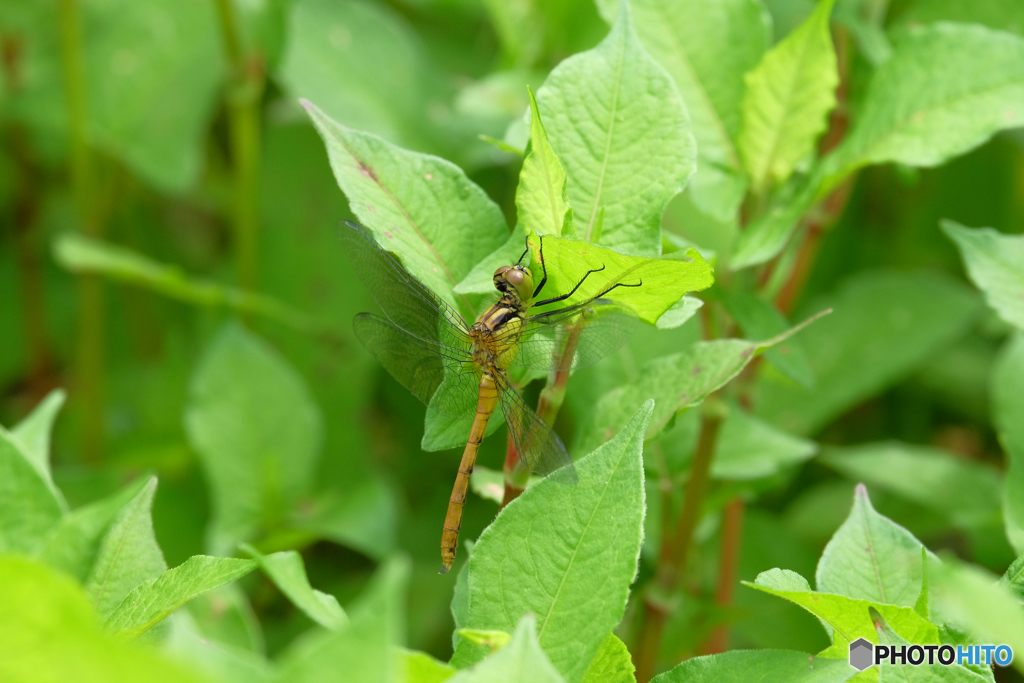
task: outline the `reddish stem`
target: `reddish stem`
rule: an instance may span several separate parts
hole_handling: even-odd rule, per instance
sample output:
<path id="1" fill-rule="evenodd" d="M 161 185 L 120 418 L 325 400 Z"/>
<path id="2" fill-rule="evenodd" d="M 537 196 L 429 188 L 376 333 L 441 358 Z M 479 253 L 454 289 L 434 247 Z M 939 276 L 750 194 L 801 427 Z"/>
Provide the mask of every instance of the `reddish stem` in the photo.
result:
<path id="1" fill-rule="evenodd" d="M 718 584 L 716 592 L 716 604 L 725 611 L 732 603 L 737 580 L 744 510 L 744 500 L 735 496 L 726 506 L 723 514 Z M 703 654 L 716 654 L 728 650 L 729 626 L 723 622 L 707 639 L 701 649 Z"/>

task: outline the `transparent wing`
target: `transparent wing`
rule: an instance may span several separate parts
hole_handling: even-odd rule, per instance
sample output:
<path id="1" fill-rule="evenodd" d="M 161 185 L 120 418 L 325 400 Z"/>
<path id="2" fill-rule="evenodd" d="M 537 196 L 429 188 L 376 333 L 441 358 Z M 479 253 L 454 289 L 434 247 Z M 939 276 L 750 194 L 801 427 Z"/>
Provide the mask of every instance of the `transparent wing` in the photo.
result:
<path id="1" fill-rule="evenodd" d="M 409 272 L 394 255 L 384 250 L 366 227 L 347 220 L 346 227 L 341 229 L 340 236 L 354 271 L 390 321 L 411 335 L 445 350 L 450 355 L 468 354 L 470 343 L 467 333 L 468 327 L 461 315 Z"/>
<path id="2" fill-rule="evenodd" d="M 463 417 L 473 413 L 477 404 L 478 377 L 473 365 L 452 354 L 452 348 L 420 339 L 387 319 L 366 313 L 356 315 L 353 326 L 357 338 L 378 360 L 393 377 L 425 404 L 450 417 Z"/>
<path id="3" fill-rule="evenodd" d="M 544 370 L 569 370 L 592 365 L 622 347 L 640 323 L 636 313 L 630 308 L 606 299 L 595 299 L 574 306 L 528 316 L 520 330 L 514 330 L 509 333 L 519 335 L 518 351 L 512 364 L 528 368 Z M 572 353 L 567 352 L 572 346 Z"/>
<path id="4" fill-rule="evenodd" d="M 547 476 L 561 483 L 574 484 L 579 480 L 571 459 L 557 434 L 526 404 L 515 389 L 508 385 L 506 379 L 499 377 L 500 401 L 504 416 L 521 460 L 532 472 Z"/>

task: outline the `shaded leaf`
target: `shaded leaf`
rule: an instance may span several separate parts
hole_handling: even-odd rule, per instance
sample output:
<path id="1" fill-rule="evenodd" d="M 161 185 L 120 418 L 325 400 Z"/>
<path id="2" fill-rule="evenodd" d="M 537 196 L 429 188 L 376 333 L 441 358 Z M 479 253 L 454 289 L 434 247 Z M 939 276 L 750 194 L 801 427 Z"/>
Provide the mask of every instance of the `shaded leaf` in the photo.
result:
<path id="1" fill-rule="evenodd" d="M 803 462 L 819 451 L 816 442 L 790 435 L 734 406 L 722 425 L 717 439 L 715 455 L 711 467 L 711 477 L 722 480 L 749 480 L 771 476 L 792 465 Z"/>
<path id="2" fill-rule="evenodd" d="M 307 577 L 302 557 L 295 551 L 286 551 L 263 555 L 250 545 L 245 544 L 241 548 L 256 560 L 259 566 L 290 601 L 314 621 L 328 629 L 337 629 L 348 621 L 347 617 L 334 596 L 312 588 Z"/>
<path id="3" fill-rule="evenodd" d="M 748 292 L 733 290 L 723 296 L 722 301 L 729 314 L 742 329 L 745 337 L 752 339 L 765 339 L 785 332 L 792 324 L 770 303 Z M 812 388 L 814 384 L 814 375 L 802 345 L 797 338 L 790 338 L 776 346 L 770 348 L 765 351 L 765 359 L 781 372 L 805 387 Z"/>

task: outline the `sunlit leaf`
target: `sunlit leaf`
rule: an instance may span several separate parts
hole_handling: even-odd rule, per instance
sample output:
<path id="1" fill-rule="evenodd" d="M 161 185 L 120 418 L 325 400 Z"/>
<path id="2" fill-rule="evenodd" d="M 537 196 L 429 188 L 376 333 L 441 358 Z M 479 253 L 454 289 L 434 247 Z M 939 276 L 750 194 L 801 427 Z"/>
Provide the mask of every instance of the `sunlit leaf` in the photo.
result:
<path id="1" fill-rule="evenodd" d="M 564 680 L 547 656 L 538 641 L 536 617 L 527 613 L 520 620 L 509 642 L 493 655 L 472 667 L 462 671 L 450 679 L 451 683 L 526 683 L 527 681 L 539 683 L 562 683 Z"/>
<path id="2" fill-rule="evenodd" d="M 636 679 L 634 675 L 635 667 L 632 661 L 631 656 L 626 646 L 614 633 L 610 633 L 601 646 L 597 654 L 591 662 L 582 679 L 583 683 L 635 683 Z"/>
<path id="3" fill-rule="evenodd" d="M 524 160 L 516 195 L 517 216 L 519 224 L 530 234 L 539 233 L 570 237 L 577 236 L 566 188 L 567 176 L 549 142 L 532 89 L 529 94 L 532 115 L 530 132 L 531 138 L 530 149 Z"/>

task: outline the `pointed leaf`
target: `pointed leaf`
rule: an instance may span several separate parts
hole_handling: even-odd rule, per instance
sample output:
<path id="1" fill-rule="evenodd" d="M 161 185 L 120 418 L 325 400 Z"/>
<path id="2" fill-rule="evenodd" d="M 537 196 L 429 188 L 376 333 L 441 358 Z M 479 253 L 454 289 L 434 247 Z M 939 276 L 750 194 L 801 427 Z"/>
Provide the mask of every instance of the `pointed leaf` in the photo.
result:
<path id="1" fill-rule="evenodd" d="M 522 617 L 510 641 L 495 654 L 469 669 L 460 672 L 448 681 L 453 683 L 562 683 L 563 679 L 542 650 L 537 635 L 537 620 L 533 615 L 527 614 Z"/>
<path id="2" fill-rule="evenodd" d="M 745 76 L 747 89 L 742 108 L 743 122 L 738 141 L 739 151 L 751 180 L 754 192 L 760 195 L 774 183 L 785 182 L 802 159 L 812 153 L 817 138 L 827 128 L 827 116 L 836 103 L 835 89 L 839 83 L 835 51 L 832 44 L 829 22 L 834 0 L 821 0 L 807 20 L 767 53 L 755 69 Z"/>
<path id="3" fill-rule="evenodd" d="M 26 553 L 32 551 L 62 516 L 64 505 L 63 500 L 57 497 L 46 476 L 19 439 L 0 426 L 0 521 L 0 552 L 15 553 Z"/>
<path id="4" fill-rule="evenodd" d="M 744 683 L 755 680 L 759 683 L 841 683 L 848 680 L 858 673 L 846 661 L 812 656 L 805 653 L 779 650 L 735 650 L 720 654 L 693 658 L 654 678 L 651 683 Z"/>
<path id="5" fill-rule="evenodd" d="M 151 477 L 136 495 L 120 511 L 104 537 L 94 564 L 84 586 L 98 614 L 103 618 L 107 618 L 130 592 L 142 583 L 160 576 L 167 568 L 162 552 L 154 536 L 151 513 L 157 486 L 157 477 Z"/>
<path id="6" fill-rule="evenodd" d="M 729 314 L 742 329 L 745 337 L 751 339 L 765 339 L 782 333 L 791 326 L 788 320 L 770 303 L 748 292 L 734 290 L 723 296 L 722 301 Z M 804 387 L 810 388 L 814 387 L 814 375 L 802 345 L 798 339 L 792 338 L 765 351 L 765 359 L 781 372 Z"/>
<path id="7" fill-rule="evenodd" d="M 66 392 L 61 389 L 55 389 L 49 393 L 29 415 L 11 429 L 11 433 L 20 440 L 25 447 L 25 452 L 36 466 L 38 470 L 46 474 L 47 478 L 52 486 L 50 458 L 50 446 L 52 429 L 57 416 L 66 399 Z"/>
<path id="8" fill-rule="evenodd" d="M 641 453 L 643 436 L 654 405 L 648 401 L 615 438 L 575 464 L 580 483 L 568 487 L 548 479 L 537 483 L 504 509 L 480 537 L 469 562 L 469 628 L 513 631 L 519 618 L 530 612 L 538 616 L 540 644 L 554 665 L 569 681 L 580 681 L 611 629 L 621 621 L 636 568 L 642 535 L 644 497 Z"/>
<path id="9" fill-rule="evenodd" d="M 971 280 L 984 294 L 988 303 L 1003 319 L 1024 330 L 1024 235 L 1006 235 L 990 228 L 970 229 L 948 220 L 941 223 L 943 231 L 957 244 Z"/>
<path id="10" fill-rule="evenodd" d="M 304 564 L 300 555 L 295 551 L 286 551 L 263 555 L 251 546 L 246 544 L 241 548 L 255 559 L 260 567 L 287 597 L 295 605 L 309 617 L 326 628 L 336 629 L 347 622 L 347 617 L 335 597 L 312 588 L 306 575 Z"/>
<path id="11" fill-rule="evenodd" d="M 531 137 L 530 150 L 524 160 L 516 195 L 517 216 L 520 225 L 530 234 L 539 233 L 559 236 L 576 237 L 576 232 L 566 190 L 567 176 L 548 140 L 534 94 L 530 89 L 531 122 L 530 133 Z"/>
<path id="12" fill-rule="evenodd" d="M 208 545 L 216 553 L 232 552 L 237 543 L 255 537 L 262 525 L 278 524 L 299 497 L 309 492 L 321 440 L 322 417 L 302 379 L 270 346 L 235 323 L 225 326 L 207 350 L 192 380 L 185 422 L 187 434 L 203 465 L 212 494 L 214 514 Z"/>
<path id="13" fill-rule="evenodd" d="M 578 237 L 597 242 L 599 218 L 603 215 L 599 241 L 627 253 L 656 257 L 660 252 L 660 219 L 667 202 L 682 189 L 696 167 L 696 149 L 685 104 L 670 76 L 645 51 L 632 26 L 627 2 L 621 4 L 616 22 L 605 40 L 592 50 L 569 57 L 554 69 L 537 95 L 551 143 L 568 176 L 568 194 L 572 199 Z"/>
<path id="14" fill-rule="evenodd" d="M 181 565 L 165 572 L 157 578 L 143 583 L 129 593 L 105 622 L 105 628 L 127 638 L 135 638 L 148 630 L 179 607 L 199 595 L 231 582 L 247 574 L 256 567 L 256 563 L 248 560 L 202 556 L 193 556 Z"/>
<path id="15" fill-rule="evenodd" d="M 506 241 L 508 233 L 500 208 L 455 165 L 440 158 L 401 149 L 373 135 L 351 129 L 333 120 L 310 102 L 302 102 L 323 140 L 337 182 L 348 198 L 351 209 L 358 219 L 371 230 L 382 247 L 399 255 L 408 270 L 441 297 L 462 307 L 464 316 L 470 313 L 467 301 L 453 294 L 453 288 L 481 261 Z"/>
<path id="16" fill-rule="evenodd" d="M 816 573 L 817 587 L 819 591 L 882 603 L 912 607 L 916 603 L 922 583 L 921 543 L 908 531 L 875 511 L 871 504 L 866 487 L 860 483 L 855 490 L 853 507 L 848 518 L 831 539 L 822 554 Z"/>

